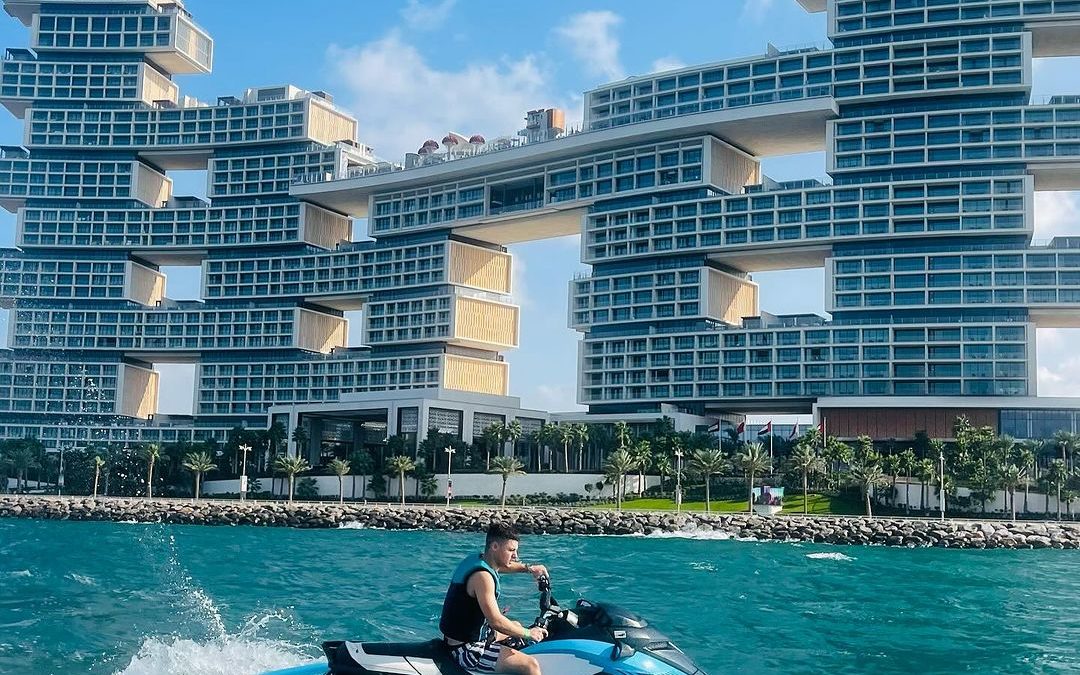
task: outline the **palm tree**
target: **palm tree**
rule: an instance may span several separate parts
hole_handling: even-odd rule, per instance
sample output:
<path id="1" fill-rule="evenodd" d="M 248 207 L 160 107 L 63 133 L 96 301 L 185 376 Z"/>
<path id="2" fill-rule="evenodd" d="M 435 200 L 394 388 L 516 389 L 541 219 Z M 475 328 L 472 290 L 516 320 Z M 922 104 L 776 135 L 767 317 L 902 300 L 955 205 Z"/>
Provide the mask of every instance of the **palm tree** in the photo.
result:
<path id="1" fill-rule="evenodd" d="M 929 459 L 922 459 L 915 465 L 915 476 L 921 481 L 920 496 L 920 511 L 926 511 L 927 494 L 929 482 L 932 481 L 936 474 L 935 465 L 933 461 Z"/>
<path id="2" fill-rule="evenodd" d="M 291 431 L 290 437 L 295 447 L 295 452 L 296 456 L 307 458 L 309 452 L 310 440 L 310 435 L 307 430 L 302 424 L 298 423 L 296 427 Z M 274 492 L 274 486 L 272 482 L 271 491 Z M 277 461 L 275 458 L 275 467 Z"/>
<path id="3" fill-rule="evenodd" d="M 356 473 L 362 477 L 361 484 L 361 498 L 366 499 L 368 476 L 374 468 L 374 462 L 369 452 L 365 450 L 360 450 L 350 454 L 348 461 L 353 472 L 353 488 L 352 492 L 354 499 L 356 495 L 355 485 Z"/>
<path id="4" fill-rule="evenodd" d="M 687 467 L 695 473 L 704 477 L 705 485 L 705 504 L 706 512 L 711 512 L 711 475 L 724 473 L 728 468 L 728 462 L 719 448 L 710 448 L 696 450 Z M 764 459 L 768 462 L 767 454 Z M 756 444 L 760 448 L 762 444 Z"/>
<path id="5" fill-rule="evenodd" d="M 792 467 L 800 472 L 802 477 L 804 515 L 808 513 L 808 478 L 810 474 L 821 472 L 824 468 L 824 460 L 817 455 L 814 447 L 808 443 L 798 442 L 789 460 Z"/>
<path id="6" fill-rule="evenodd" d="M 589 439 L 589 428 L 587 424 L 583 423 L 570 425 L 574 432 L 575 440 L 578 450 L 578 470 L 583 470 L 583 456 L 585 445 Z"/>
<path id="7" fill-rule="evenodd" d="M 631 456 L 638 474 L 638 493 L 639 497 L 644 496 L 645 482 L 645 473 L 651 467 L 653 460 L 651 445 L 649 441 L 644 439 L 640 439 L 633 444 L 630 451 Z"/>
<path id="8" fill-rule="evenodd" d="M 339 487 L 339 503 L 343 503 L 343 482 L 344 476 L 348 475 L 351 469 L 350 464 L 346 461 L 344 461 L 339 458 L 336 458 L 328 463 L 328 467 L 332 473 L 338 477 Z"/>
<path id="9" fill-rule="evenodd" d="M 772 469 L 772 463 L 762 444 L 758 442 L 745 444 L 743 451 L 736 456 L 736 464 L 744 473 L 747 478 L 748 488 L 748 512 L 753 512 L 753 487 L 755 476 L 766 472 Z"/>
<path id="10" fill-rule="evenodd" d="M 516 456 L 516 444 L 522 435 L 522 426 L 520 420 L 514 419 L 508 424 L 504 426 L 503 437 L 503 443 L 510 443 L 510 456 Z"/>
<path id="11" fill-rule="evenodd" d="M 1035 478 L 1034 473 L 1037 462 L 1037 458 L 1033 441 L 1022 441 L 1020 444 L 1016 453 L 1016 459 L 1024 474 L 1024 499 L 1023 512 L 1026 516 L 1029 510 L 1029 493 L 1032 478 Z"/>
<path id="12" fill-rule="evenodd" d="M 635 463 L 630 453 L 624 449 L 619 449 L 612 453 L 608 458 L 604 468 L 605 475 L 613 480 L 614 491 L 617 504 L 617 509 L 621 511 L 622 503 L 625 492 L 625 475 L 635 468 Z M 621 422 L 617 424 L 625 424 Z"/>
<path id="13" fill-rule="evenodd" d="M 501 442 L 503 435 L 503 424 L 498 421 L 487 426 L 482 430 L 481 439 L 483 440 L 486 454 L 485 470 L 489 470 L 491 462 L 491 449 Z"/>
<path id="14" fill-rule="evenodd" d="M 397 474 L 399 479 L 399 492 L 401 505 L 405 504 L 404 488 L 405 474 L 416 469 L 416 464 L 410 457 L 403 455 L 399 455 L 387 459 L 387 468 Z"/>
<path id="15" fill-rule="evenodd" d="M 16 474 L 16 490 L 25 490 L 27 486 L 27 474 L 30 469 L 37 468 L 38 462 L 32 449 L 27 445 L 23 439 L 16 439 L 17 445 L 8 453 L 9 460 Z"/>
<path id="16" fill-rule="evenodd" d="M 286 427 L 280 422 L 275 421 L 266 431 L 267 455 L 268 460 L 263 460 L 261 464 L 261 468 L 265 468 L 267 461 L 272 462 L 276 459 L 280 445 L 287 437 Z"/>
<path id="17" fill-rule="evenodd" d="M 1000 478 L 1002 487 L 1008 492 L 1011 509 L 1011 517 L 1014 522 L 1016 519 L 1015 490 L 1022 484 L 1027 484 L 1026 469 L 1019 467 L 1014 464 L 1010 464 L 1003 469 Z"/>
<path id="18" fill-rule="evenodd" d="M 658 455 L 653 458 L 653 466 L 660 478 L 660 498 L 665 497 L 664 483 L 665 479 L 673 474 L 674 470 L 673 464 L 671 458 L 667 455 Z"/>
<path id="19" fill-rule="evenodd" d="M 92 498 L 96 499 L 98 495 L 98 488 L 101 469 L 105 467 L 106 461 L 99 455 L 95 455 L 93 462 L 95 472 L 94 476 L 93 491 Z"/>
<path id="20" fill-rule="evenodd" d="M 310 470 L 310 466 L 307 460 L 303 457 L 298 455 L 288 456 L 278 456 L 275 462 L 275 470 L 286 475 L 288 480 L 288 501 L 293 502 L 295 476 L 300 473 Z"/>
<path id="21" fill-rule="evenodd" d="M 853 449 L 849 445 L 834 438 L 828 438 L 822 454 L 828 461 L 830 465 L 830 472 L 828 476 L 828 484 L 836 486 L 839 482 L 841 467 L 844 465 L 850 464 L 854 455 Z"/>
<path id="22" fill-rule="evenodd" d="M 1069 473 L 1066 468 L 1066 464 L 1065 460 L 1059 459 L 1053 459 L 1044 475 L 1049 486 L 1057 489 L 1057 519 L 1061 521 L 1061 491 L 1067 481 Z M 1049 497 L 1047 495 L 1047 502 Z"/>
<path id="23" fill-rule="evenodd" d="M 1066 469 L 1071 472 L 1073 468 L 1073 454 L 1080 445 L 1080 435 L 1064 430 L 1059 430 L 1054 434 L 1053 439 L 1054 444 L 1061 449 L 1062 455 L 1062 460 L 1065 461 Z"/>
<path id="24" fill-rule="evenodd" d="M 186 455 L 183 462 L 183 467 L 194 473 L 195 481 L 194 499 L 198 500 L 200 493 L 200 485 L 202 474 L 217 469 L 208 452 L 194 452 Z"/>
<path id="25" fill-rule="evenodd" d="M 917 458 L 912 448 L 906 448 L 900 455 L 900 469 L 906 475 L 905 486 L 905 514 L 910 513 L 910 481 L 917 463 Z"/>
<path id="26" fill-rule="evenodd" d="M 632 441 L 632 438 L 628 424 L 622 420 L 614 424 L 614 432 L 618 450 L 626 450 L 628 451 Z"/>
<path id="27" fill-rule="evenodd" d="M 887 479 L 881 468 L 880 463 L 870 461 L 857 463 L 849 469 L 852 482 L 858 486 L 865 501 L 867 517 L 873 517 L 870 497 L 870 493 L 873 488 L 887 483 Z"/>
<path id="28" fill-rule="evenodd" d="M 555 438 L 563 445 L 564 471 L 569 474 L 569 448 L 576 438 L 576 431 L 572 424 L 562 424 L 554 427 Z"/>
<path id="29" fill-rule="evenodd" d="M 152 499 L 152 484 L 154 465 L 157 460 L 161 457 L 161 450 L 160 445 L 153 443 L 148 443 L 142 448 L 141 453 L 142 458 L 147 462 L 148 472 L 146 495 L 148 499 Z"/>
<path id="30" fill-rule="evenodd" d="M 891 454 L 882 458 L 882 469 L 885 474 L 891 475 L 891 491 L 889 497 L 890 504 L 894 505 L 896 493 L 896 484 L 900 470 L 901 461 L 899 455 L 895 454 Z"/>
<path id="31" fill-rule="evenodd" d="M 511 476 L 526 475 L 523 464 L 515 457 L 500 456 L 493 459 L 488 473 L 501 475 L 502 479 L 501 506 L 505 507 L 506 503 L 506 493 L 508 481 Z"/>

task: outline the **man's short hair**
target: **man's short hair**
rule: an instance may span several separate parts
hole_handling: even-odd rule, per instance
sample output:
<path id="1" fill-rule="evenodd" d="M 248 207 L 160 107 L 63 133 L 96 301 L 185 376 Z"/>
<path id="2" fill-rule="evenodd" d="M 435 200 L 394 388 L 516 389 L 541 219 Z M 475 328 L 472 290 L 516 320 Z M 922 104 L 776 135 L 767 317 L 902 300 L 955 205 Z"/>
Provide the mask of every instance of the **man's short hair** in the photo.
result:
<path id="1" fill-rule="evenodd" d="M 488 528 L 486 537 L 485 548 L 489 548 L 496 543 L 503 543 L 507 541 L 519 541 L 519 535 L 512 525 L 500 522 L 493 522 Z"/>

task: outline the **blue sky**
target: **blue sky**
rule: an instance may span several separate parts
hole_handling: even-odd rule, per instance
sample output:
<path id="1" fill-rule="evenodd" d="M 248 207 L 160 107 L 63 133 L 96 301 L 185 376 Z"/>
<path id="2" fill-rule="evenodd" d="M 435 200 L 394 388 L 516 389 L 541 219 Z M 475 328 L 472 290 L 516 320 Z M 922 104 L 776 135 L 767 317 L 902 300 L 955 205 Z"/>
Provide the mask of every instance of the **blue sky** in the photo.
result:
<path id="1" fill-rule="evenodd" d="M 385 158 L 396 160 L 427 138 L 440 138 L 449 130 L 492 137 L 517 132 L 527 109 L 550 106 L 564 107 L 570 123 L 580 122 L 582 91 L 630 75 L 764 53 L 769 42 L 782 48 L 825 43 L 825 14 L 808 15 L 794 0 L 683 0 L 663 4 L 644 0 L 524 3 L 489 0 L 368 1 L 332 0 L 262 0 L 258 3 L 218 0 L 187 0 L 187 8 L 215 40 L 214 72 L 209 75 L 179 77 L 181 93 L 208 101 L 253 87 L 287 84 L 328 92 L 359 121 L 359 139 Z M 515 245 L 515 299 L 522 305 L 521 348 L 506 355 L 511 364 L 511 391 L 526 406 L 559 410 L 574 408 L 577 333 L 566 327 L 567 282 L 587 267 L 580 265 L 578 237 Z M 824 304 L 823 272 L 816 270 L 757 275 L 763 309 L 774 313 L 821 312 Z M 1080 394 L 1080 351 L 1073 331 L 1041 331 L 1040 336 L 1040 394 Z M 1080 231 L 1080 199 L 1070 192 L 1039 195 L 1037 238 Z M 1080 93 L 1077 59 L 1053 59 L 1035 63 L 1036 94 Z M 780 179 L 824 176 L 824 157 L 813 154 L 765 160 L 765 173 Z M 191 368 L 161 368 L 170 386 L 162 386 L 160 412 L 190 411 Z M 7 16 L 0 23 L 0 46 L 26 47 L 27 30 Z M 169 296 L 187 298 L 197 295 L 197 275 L 170 274 Z M 203 175 L 176 175 L 176 194 L 204 194 Z M 0 114 L 0 136 L 7 145 L 21 142 L 22 123 Z M 14 216 L 0 212 L 0 245 L 13 246 Z"/>

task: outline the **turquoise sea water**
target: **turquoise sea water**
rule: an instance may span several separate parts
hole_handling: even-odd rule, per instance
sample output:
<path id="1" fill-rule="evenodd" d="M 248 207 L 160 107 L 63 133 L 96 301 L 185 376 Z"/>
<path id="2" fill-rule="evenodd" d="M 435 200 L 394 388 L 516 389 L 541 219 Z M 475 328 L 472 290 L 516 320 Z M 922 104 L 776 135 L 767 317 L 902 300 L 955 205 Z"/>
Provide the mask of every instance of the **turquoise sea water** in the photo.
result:
<path id="1" fill-rule="evenodd" d="M 480 535 L 347 529 L 326 531 L 0 520 L 0 673 L 237 674 L 288 665 L 318 653 L 316 643 L 325 638 L 411 640 L 432 637 L 449 572 L 461 556 L 480 545 Z M 739 672 L 828 673 L 1080 672 L 1080 553 L 1067 551 L 965 551 L 838 547 L 700 539 L 538 536 L 524 538 L 521 557 L 550 565 L 557 597 L 565 604 L 579 596 L 614 602 L 641 612 L 691 654 L 710 675 Z M 505 584 L 511 617 L 530 619 L 535 615 L 535 589 L 522 575 Z"/>

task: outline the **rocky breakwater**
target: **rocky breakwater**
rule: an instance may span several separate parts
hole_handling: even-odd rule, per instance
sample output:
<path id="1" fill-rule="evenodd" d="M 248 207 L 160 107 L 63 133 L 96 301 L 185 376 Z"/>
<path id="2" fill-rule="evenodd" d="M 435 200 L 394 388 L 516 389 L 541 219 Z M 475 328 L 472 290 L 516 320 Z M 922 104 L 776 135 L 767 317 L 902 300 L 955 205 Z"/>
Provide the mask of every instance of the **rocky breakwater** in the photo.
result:
<path id="1" fill-rule="evenodd" d="M 849 545 L 879 545 L 908 547 L 989 548 L 1080 548 L 1080 524 L 1050 522 L 962 521 L 911 520 L 884 518 L 779 516 L 767 518 L 740 513 L 670 513 L 567 509 L 534 509 L 456 508 L 319 503 L 249 502 L 62 498 L 27 496 L 0 496 L 0 517 L 61 520 L 85 520 L 185 524 L 279 526 L 303 528 L 335 528 L 344 526 L 361 528 L 483 531 L 492 520 L 510 521 L 525 534 L 697 535 L 779 541 L 797 541 Z"/>

